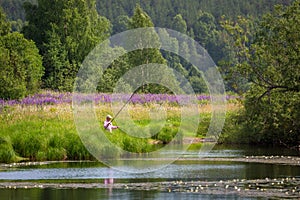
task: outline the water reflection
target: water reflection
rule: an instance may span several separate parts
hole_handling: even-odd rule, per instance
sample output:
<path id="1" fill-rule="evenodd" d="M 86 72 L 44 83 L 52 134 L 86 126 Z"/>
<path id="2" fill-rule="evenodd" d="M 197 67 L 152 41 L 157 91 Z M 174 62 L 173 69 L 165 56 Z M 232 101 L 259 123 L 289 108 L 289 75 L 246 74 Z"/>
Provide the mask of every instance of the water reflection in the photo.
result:
<path id="1" fill-rule="evenodd" d="M 88 167 L 88 166 L 77 168 L 79 167 L 63 167 L 51 168 L 51 165 L 46 168 L 34 168 L 36 169 L 21 168 L 11 171 L 0 171 L 0 180 L 43 180 L 47 179 L 49 180 L 58 179 L 62 180 L 73 179 L 103 179 L 103 182 L 109 184 L 114 182 L 114 179 L 169 179 L 202 180 L 209 180 L 232 179 L 236 178 L 243 179 L 269 178 L 286 177 L 292 177 L 299 176 L 300 172 L 300 166 L 278 165 L 273 164 L 255 163 L 222 162 L 202 161 L 178 161 L 160 170 L 152 172 L 140 174 L 132 174 L 114 170 L 103 166 L 95 167 L 96 166 Z"/>
<path id="2" fill-rule="evenodd" d="M 186 199 L 192 200 L 205 199 L 220 199 L 224 200 L 229 199 L 234 199 L 238 200 L 241 199 L 248 200 L 257 198 L 244 197 L 240 197 L 237 195 L 232 194 L 224 195 L 193 194 L 181 193 L 172 193 L 153 191 L 139 191 L 119 190 L 121 189 L 109 191 L 108 189 L 60 189 L 56 190 L 52 189 L 27 189 L 5 190 L 0 190 L 0 197 L 4 197 L 8 200 L 18 199 L 43 200 L 99 200 L 107 199 L 116 200 L 122 199 L 123 200 L 127 200 L 154 199 L 158 200 L 173 199 L 177 200 Z"/>
<path id="3" fill-rule="evenodd" d="M 113 170 L 98 162 L 80 162 L 60 163 L 38 166 L 20 167 L 4 171 L 0 171 L 0 181 L 13 180 L 25 180 L 23 181 L 39 180 L 51 182 L 60 181 L 62 182 L 69 181 L 91 182 L 105 184 L 107 188 L 103 189 L 26 189 L 0 189 L 0 199 L 4 198 L 9 200 L 14 199 L 50 200 L 55 199 L 93 200 L 104 199 L 206 199 L 257 199 L 255 198 L 242 198 L 236 195 L 210 195 L 182 193 L 172 193 L 153 191 L 135 191 L 118 189 L 114 189 L 114 184 L 120 183 L 161 181 L 180 180 L 184 181 L 193 180 L 206 180 L 210 181 L 232 179 L 258 179 L 288 177 L 299 177 L 300 173 L 300 166 L 279 165 L 275 164 L 217 161 L 179 160 L 164 168 L 153 172 L 136 174 Z M 240 157 L 250 155 L 295 155 L 295 152 L 287 150 L 268 148 L 240 147 L 231 149 L 223 146 L 216 146 L 213 150 L 206 154 L 206 157 L 214 158 L 233 157 Z M 195 158 L 199 156 L 197 151 L 189 151 L 183 156 Z M 166 154 L 173 154 L 177 152 L 162 152 Z M 154 160 L 151 162 L 160 162 Z"/>

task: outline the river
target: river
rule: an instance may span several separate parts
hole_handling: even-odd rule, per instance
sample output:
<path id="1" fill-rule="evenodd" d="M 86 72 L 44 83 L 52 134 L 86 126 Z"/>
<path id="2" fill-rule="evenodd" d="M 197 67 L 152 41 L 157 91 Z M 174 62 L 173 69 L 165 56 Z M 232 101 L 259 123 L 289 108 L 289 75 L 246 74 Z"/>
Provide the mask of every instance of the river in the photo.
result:
<path id="1" fill-rule="evenodd" d="M 297 153 L 288 149 L 251 146 L 229 146 L 217 145 L 203 158 L 199 158 L 196 150 L 186 152 L 181 158 L 165 167 L 155 171 L 146 173 L 128 173 L 111 169 L 98 162 L 54 162 L 2 165 L 0 172 L 0 199 L 30 199 L 34 200 L 51 199 L 82 199 L 86 200 L 93 199 L 211 199 L 252 199 L 276 197 L 300 198 L 300 190 L 297 186 L 300 180 L 300 159 Z M 291 161 L 288 165 L 285 161 Z"/>

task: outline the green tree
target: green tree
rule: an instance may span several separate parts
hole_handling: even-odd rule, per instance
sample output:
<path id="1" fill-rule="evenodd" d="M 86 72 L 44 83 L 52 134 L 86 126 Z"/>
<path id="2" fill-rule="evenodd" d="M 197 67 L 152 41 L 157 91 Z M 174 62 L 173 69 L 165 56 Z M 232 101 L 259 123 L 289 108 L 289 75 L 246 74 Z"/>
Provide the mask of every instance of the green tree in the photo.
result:
<path id="1" fill-rule="evenodd" d="M 108 37 L 110 29 L 110 23 L 106 18 L 99 16 L 95 8 L 95 0 L 81 1 L 83 0 L 74 0 L 64 1 L 56 0 L 52 1 L 42 0 L 38 0 L 38 5 L 33 5 L 29 3 L 25 3 L 26 16 L 28 21 L 28 25 L 24 27 L 24 34 L 29 38 L 35 41 L 45 59 L 43 61 L 46 71 L 44 78 L 45 82 L 45 87 L 53 89 L 64 90 L 70 91 L 73 87 L 74 79 L 85 57 L 95 46 L 97 44 Z"/>
<path id="2" fill-rule="evenodd" d="M 246 95 L 244 104 L 245 108 L 243 115 L 240 118 L 240 122 L 243 126 L 243 138 L 249 142 L 255 142 L 279 144 L 285 144 L 289 146 L 296 145 L 300 140 L 300 122 L 299 124 L 300 111 L 299 107 L 300 103 L 300 39 L 300 26 L 299 22 L 300 18 L 300 1 L 296 0 L 290 7 L 276 6 L 274 12 L 265 16 L 256 29 L 255 36 L 251 42 L 249 39 L 247 30 L 236 24 L 232 26 L 228 25 L 227 28 L 235 37 L 236 53 L 240 74 L 244 76 L 252 85 Z"/>
<path id="3" fill-rule="evenodd" d="M 8 34 L 11 30 L 11 25 L 9 21 L 8 21 L 4 12 L 0 6 L 0 36 L 2 36 Z"/>
<path id="4" fill-rule="evenodd" d="M 233 91 L 241 95 L 246 92 L 249 88 L 249 80 L 248 71 L 243 64 L 248 62 L 249 52 L 249 47 L 252 42 L 254 37 L 257 24 L 256 24 L 252 18 L 246 18 L 239 16 L 235 21 L 227 20 L 223 15 L 221 22 L 221 26 L 225 29 L 219 35 L 224 45 L 221 51 L 225 53 L 222 59 L 219 63 L 220 69 L 223 75 L 228 90 Z"/>
<path id="5" fill-rule="evenodd" d="M 49 43 L 48 43 L 44 45 L 46 50 L 43 60 L 44 60 L 44 63 L 47 63 L 47 66 L 51 66 L 53 67 L 48 67 L 44 70 L 47 75 L 44 79 L 44 83 L 45 87 L 61 90 L 60 91 L 66 90 L 70 90 L 72 88 L 68 88 L 73 85 L 72 84 L 73 77 L 72 72 L 72 67 L 67 57 L 68 52 L 60 39 L 59 35 L 57 33 L 53 32 L 53 33 L 49 35 Z"/>
<path id="6" fill-rule="evenodd" d="M 123 81 L 118 79 L 122 79 L 122 75 L 124 75 L 129 68 L 128 59 L 128 57 L 124 49 L 119 47 L 114 47 L 116 48 L 108 48 L 105 50 L 109 51 L 105 53 L 105 57 L 109 57 L 111 55 L 117 54 L 121 54 L 123 53 L 124 55 L 113 61 L 107 68 L 103 73 L 100 80 L 99 79 L 97 90 L 100 92 L 105 92 L 105 93 L 109 92 L 113 92 L 115 88 L 118 81 Z M 131 88 L 125 83 L 122 85 L 124 86 L 121 91 L 123 92 L 127 92 Z M 120 88 L 119 88 L 117 89 L 122 89 Z"/>
<path id="7" fill-rule="evenodd" d="M 206 12 L 200 11 L 198 15 L 197 21 L 192 25 L 192 29 L 194 32 L 194 36 L 195 40 L 205 48 L 209 53 L 216 63 L 218 63 L 223 57 L 224 59 L 224 55 L 222 51 L 222 45 L 224 44 L 222 40 L 220 40 L 220 33 L 218 29 L 218 25 L 215 18 L 212 14 Z"/>
<path id="8" fill-rule="evenodd" d="M 188 33 L 187 32 L 187 26 L 186 22 L 183 18 L 181 14 L 177 14 L 173 19 L 171 28 L 174 30 L 175 30 L 184 34 Z"/>
<path id="9" fill-rule="evenodd" d="M 199 55 L 197 55 L 197 50 L 193 42 L 189 44 L 185 41 L 179 41 L 175 38 L 168 34 L 169 33 L 165 30 L 161 30 L 159 34 L 160 34 L 161 39 L 163 40 L 165 44 L 163 45 L 166 45 L 175 52 L 178 54 L 173 53 L 164 51 L 162 52 L 164 57 L 165 58 L 166 58 L 168 62 L 168 66 L 169 66 L 183 76 L 189 82 L 186 82 L 182 81 L 180 87 L 186 91 L 188 91 L 187 88 L 187 84 L 190 84 L 196 93 L 203 93 L 207 92 L 207 88 L 201 74 L 196 68 L 196 67 L 191 64 L 177 54 L 184 55 L 188 59 L 192 57 L 194 58 Z M 170 41 L 167 45 L 166 41 Z"/>
<path id="10" fill-rule="evenodd" d="M 195 40 L 197 41 L 206 48 L 209 43 L 211 43 L 211 41 L 215 39 L 216 35 L 216 26 L 215 19 L 212 14 L 206 12 L 200 11 L 197 20 L 193 25 L 193 28 L 195 36 Z"/>
<path id="11" fill-rule="evenodd" d="M 131 68 L 142 65 L 147 64 L 155 63 L 160 64 L 166 64 L 166 60 L 163 57 L 159 49 L 151 48 L 146 48 L 147 43 L 155 44 L 156 43 L 159 47 L 159 38 L 157 34 L 153 28 L 153 31 L 149 31 L 145 33 L 146 35 L 147 41 L 139 41 L 139 38 L 132 38 L 133 40 L 128 41 L 129 45 L 134 45 L 138 50 L 133 51 L 128 53 L 129 64 Z M 129 22 L 129 29 L 141 28 L 146 27 L 155 27 L 151 19 L 142 9 L 138 4 L 134 11 L 134 13 Z M 144 92 L 157 93 L 161 93 L 166 92 L 166 88 L 162 87 L 158 85 L 153 85 L 149 84 L 148 86 L 144 85 L 141 87 L 141 91 Z M 141 73 L 141 77 L 137 77 L 137 80 L 147 76 L 154 76 L 154 73 L 156 73 L 158 77 L 161 77 L 163 82 L 164 76 L 163 76 L 164 72 L 152 71 L 152 74 L 143 73 L 143 70 Z"/>
<path id="12" fill-rule="evenodd" d="M 39 89 L 41 80 L 41 76 L 43 75 L 42 58 L 39 54 L 38 50 L 33 42 L 25 39 L 23 35 L 19 33 L 10 33 L 11 26 L 1 8 L 0 9 L 0 78 L 0 98 L 7 99 L 16 99 L 24 97 L 26 95 L 31 94 L 35 92 Z"/>
<path id="13" fill-rule="evenodd" d="M 113 26 L 113 34 L 120 33 L 127 30 L 128 29 L 129 17 L 126 15 L 122 15 L 118 16 L 114 25 Z"/>
<path id="14" fill-rule="evenodd" d="M 16 99 L 25 97 L 26 95 L 35 93 L 39 89 L 41 81 L 41 78 L 43 74 L 42 59 L 34 43 L 24 38 L 22 34 L 14 32 L 16 33 L 9 33 L 6 35 L 0 37 L 0 78 L 1 76 L 0 85 L 0 98 L 7 99 Z"/>

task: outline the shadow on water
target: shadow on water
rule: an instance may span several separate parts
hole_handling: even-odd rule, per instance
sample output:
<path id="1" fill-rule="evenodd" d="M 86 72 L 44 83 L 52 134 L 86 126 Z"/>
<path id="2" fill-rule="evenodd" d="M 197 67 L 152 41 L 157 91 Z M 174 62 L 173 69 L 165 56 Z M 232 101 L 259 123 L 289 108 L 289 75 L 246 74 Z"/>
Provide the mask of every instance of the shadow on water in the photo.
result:
<path id="1" fill-rule="evenodd" d="M 273 155 L 286 156 L 296 156 L 296 153 L 287 149 L 286 150 L 267 147 L 243 146 L 242 147 L 218 145 L 204 156 L 208 158 L 216 158 L 215 160 L 187 159 L 179 160 L 159 170 L 147 173 L 139 174 L 125 173 L 125 172 L 113 170 L 98 162 L 62 162 L 50 164 L 13 167 L 0 171 L 0 183 L 11 181 L 55 183 L 99 183 L 103 184 L 109 178 L 113 179 L 114 184 L 141 183 L 171 181 L 214 181 L 238 179 L 257 179 L 295 177 L 300 177 L 300 165 L 290 165 L 250 162 L 244 162 L 218 161 L 218 158 L 239 158 L 247 156 L 269 156 Z M 193 199 L 258 199 L 247 197 L 240 198 L 237 194 L 231 194 L 221 195 L 217 194 L 211 195 L 207 194 L 175 193 L 171 193 L 154 190 L 150 191 L 144 190 L 130 190 L 111 188 L 84 188 L 61 189 L 47 188 L 42 189 L 38 188 L 25 189 L 19 188 L 14 189 L 2 188 L 0 191 L 0 197 L 8 197 L 4 199 L 30 199 L 34 200 L 43 199 L 86 199 L 84 200 L 94 199 Z M 184 158 L 199 158 L 198 151 L 192 150 L 183 155 Z M 177 153 L 175 152 L 165 152 L 168 153 Z M 152 162 L 160 162 L 154 160 Z"/>
<path id="2" fill-rule="evenodd" d="M 12 170 L 4 171 L 0 172 L 0 180 L 58 180 L 94 180 L 92 179 L 100 180 L 108 178 L 113 178 L 122 181 L 127 179 L 131 181 L 135 179 L 146 182 L 150 179 L 175 180 L 181 179 L 182 180 L 211 180 L 244 179 L 274 178 L 287 177 L 295 177 L 300 175 L 300 166 L 270 164 L 262 163 L 257 163 L 212 161 L 183 160 L 177 161 L 159 170 L 147 173 L 136 174 L 121 172 L 122 171 L 113 170 L 98 163 L 74 163 L 66 165 L 67 164 L 51 164 L 46 166 L 31 168 L 19 168 Z"/>
<path id="3" fill-rule="evenodd" d="M 227 196 L 222 195 L 196 194 L 174 193 L 161 192 L 155 191 L 137 191 L 117 189 L 118 190 L 112 189 L 60 189 L 56 190 L 52 189 L 31 189 L 1 190 L 0 188 L 0 197 L 6 197 L 7 200 L 18 199 L 43 200 L 51 199 L 60 200 L 100 200 L 104 199 L 119 200 L 119 199 L 126 200 L 154 199 L 158 200 L 173 199 L 188 199 L 192 200 L 205 199 L 250 199 L 256 199 L 258 198 L 243 197 L 233 194 L 225 195 Z"/>
<path id="4" fill-rule="evenodd" d="M 295 150 L 286 148 L 270 146 L 254 145 L 230 145 L 226 144 L 228 145 L 215 145 L 213 149 L 209 152 L 209 155 L 217 157 L 222 157 L 220 156 L 228 157 L 233 156 L 231 157 L 248 156 L 253 156 L 251 155 L 258 156 L 270 156 L 274 155 L 281 156 L 299 156 L 299 152 Z"/>

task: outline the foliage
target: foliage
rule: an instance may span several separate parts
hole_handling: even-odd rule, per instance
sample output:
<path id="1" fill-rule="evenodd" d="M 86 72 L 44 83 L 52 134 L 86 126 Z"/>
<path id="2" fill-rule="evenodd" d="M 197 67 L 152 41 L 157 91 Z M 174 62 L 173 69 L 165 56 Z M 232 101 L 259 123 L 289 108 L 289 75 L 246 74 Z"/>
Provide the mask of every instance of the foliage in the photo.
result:
<path id="1" fill-rule="evenodd" d="M 105 59 L 99 59 L 100 61 L 99 62 L 106 59 L 113 55 L 118 54 L 123 54 L 125 55 L 121 56 L 113 61 L 102 74 L 97 86 L 97 91 L 100 92 L 105 93 L 110 92 L 114 92 L 114 89 L 118 89 L 118 91 L 121 91 L 125 93 L 131 91 L 131 87 L 126 83 L 123 81 L 122 77 L 130 67 L 129 68 L 128 57 L 125 53 L 125 51 L 123 48 L 119 47 L 114 47 L 116 48 L 106 48 L 107 52 L 103 53 L 106 54 L 103 56 Z M 119 83 L 118 86 L 123 88 L 118 88 L 117 83 Z"/>
<path id="2" fill-rule="evenodd" d="M 71 91 L 73 87 L 74 80 L 81 64 L 87 55 L 95 46 L 97 44 L 107 38 L 110 30 L 110 24 L 107 19 L 98 15 L 94 6 L 96 1 L 83 1 L 79 0 L 65 1 L 53 1 L 39 0 L 37 6 L 29 3 L 24 4 L 28 25 L 24 27 L 24 33 L 26 37 L 35 41 L 40 51 L 44 58 L 43 64 L 46 69 L 44 79 L 44 87 L 58 90 Z"/>
<path id="3" fill-rule="evenodd" d="M 128 57 L 129 67 L 132 68 L 143 65 L 139 74 L 135 77 L 136 81 L 147 79 L 147 77 L 157 77 L 154 79 L 159 80 L 163 83 L 165 78 L 166 79 L 164 75 L 169 73 L 168 71 L 150 70 L 146 70 L 150 67 L 146 65 L 154 63 L 157 64 L 166 64 L 166 60 L 163 57 L 159 49 L 151 48 L 147 48 L 149 41 L 153 44 L 159 44 L 159 38 L 156 32 L 154 31 L 148 31 L 144 34 L 148 34 L 145 37 L 147 41 L 143 41 L 135 40 L 138 38 L 131 38 L 134 40 L 128 40 L 128 45 L 133 45 L 136 50 L 128 53 Z M 129 21 L 128 28 L 130 29 L 150 27 L 155 27 L 151 19 L 148 14 L 143 11 L 139 5 L 137 5 L 132 16 Z M 168 91 L 167 89 L 159 85 L 151 84 L 147 85 L 144 82 L 144 85 L 141 85 L 141 92 L 148 93 L 163 93 Z"/>
<path id="4" fill-rule="evenodd" d="M 130 1 L 118 0 L 105 0 L 107 1 L 97 0 L 96 2 L 97 10 L 100 14 L 107 17 L 114 23 L 119 15 L 132 15 L 132 7 L 133 9 L 138 2 L 141 6 L 153 19 L 155 24 L 159 24 L 160 27 L 170 25 L 169 19 L 180 13 L 186 19 L 188 19 L 189 25 L 196 19 L 197 11 L 201 9 L 212 14 L 218 18 L 223 15 L 234 17 L 241 14 L 246 15 L 260 16 L 262 12 L 270 11 L 275 4 L 282 4 L 289 5 L 293 0 L 271 0 L 267 1 L 263 0 L 254 0 L 250 1 L 236 0 L 218 1 L 220 0 L 202 0 L 198 1 L 188 0 L 184 1 L 180 0 L 165 0 L 161 2 L 158 2 L 154 0 L 134 0 Z M 25 22 L 25 13 L 23 7 L 23 3 L 26 2 L 37 3 L 37 0 L 1 0 L 0 7 L 4 8 L 10 20 L 15 20 L 20 19 Z"/>
<path id="5" fill-rule="evenodd" d="M 248 72 L 245 68 L 245 64 L 246 66 L 250 55 L 249 51 L 249 47 L 253 40 L 253 36 L 256 29 L 256 25 L 254 20 L 249 18 L 249 19 L 239 16 L 236 21 L 229 20 L 224 17 L 222 18 L 221 25 L 226 31 L 223 35 L 224 41 L 229 44 L 226 48 L 230 53 L 228 54 L 227 59 L 222 60 L 220 68 L 222 72 L 224 78 L 227 83 L 227 87 L 233 91 L 241 95 L 246 92 L 249 87 L 248 83 L 249 79 Z"/>
<path id="6" fill-rule="evenodd" d="M 155 27 L 163 27 L 173 29 L 189 35 L 206 48 L 216 63 L 218 63 L 225 55 L 227 51 L 223 51 L 219 48 L 225 45 L 223 40 L 222 42 L 217 34 L 221 34 L 219 28 L 220 26 L 218 22 L 224 15 L 231 19 L 235 19 L 239 16 L 253 16 L 254 19 L 258 18 L 263 14 L 273 10 L 273 5 L 280 4 L 289 5 L 293 0 L 273 0 L 269 1 L 259 0 L 246 1 L 236 0 L 229 0 L 220 2 L 219 0 L 205 0 L 197 1 L 189 0 L 185 1 L 179 0 L 165 0 L 161 2 L 158 2 L 154 0 L 142 1 L 135 0 L 131 1 L 115 0 L 109 0 L 105 2 L 101 1 L 97 1 L 97 8 L 101 14 L 107 17 L 113 25 L 118 24 L 119 16 L 132 16 L 132 9 L 136 6 L 137 2 L 141 7 L 151 18 Z M 213 16 L 213 21 L 206 21 L 202 14 Z M 214 26 L 217 28 L 212 31 L 209 30 Z M 114 35 L 117 32 L 113 32 Z"/>
<path id="7" fill-rule="evenodd" d="M 11 30 L 11 25 L 6 16 L 6 15 L 1 7 L 0 8 L 0 36 L 3 36 L 8 34 Z"/>
<path id="8" fill-rule="evenodd" d="M 247 16 L 250 15 L 257 17 L 264 13 L 272 10 L 274 5 L 278 4 L 282 4 L 289 5 L 293 0 L 269 0 L 271 1 L 259 0 L 246 1 L 240 0 L 229 0 L 225 1 L 213 0 L 201 0 L 197 1 L 189 0 L 184 1 L 180 0 L 163 0 L 165 1 L 147 0 L 143 1 L 137 0 L 128 1 L 120 0 L 109 0 L 105 1 L 97 0 L 97 8 L 100 13 L 108 18 L 114 25 L 119 15 L 125 15 L 129 16 L 132 15 L 132 10 L 138 2 L 140 4 L 143 10 L 145 10 L 153 20 L 154 24 L 160 27 L 172 28 L 172 20 L 176 15 L 181 14 L 186 21 L 188 27 L 195 23 L 199 10 L 210 13 L 218 20 L 223 14 L 231 18 L 235 18 L 239 15 Z"/>
<path id="9" fill-rule="evenodd" d="M 265 15 L 263 19 L 259 24 L 250 42 L 247 30 L 237 23 L 233 26 L 228 25 L 227 30 L 234 35 L 236 43 L 236 55 L 238 59 L 237 70 L 252 84 L 246 95 L 244 106 L 246 107 L 240 122 L 244 127 L 243 131 L 250 142 L 275 143 L 294 145 L 300 140 L 299 107 L 300 103 L 299 99 L 300 91 L 299 79 L 300 75 L 300 56 L 300 34 L 300 1 L 296 0 L 290 7 L 277 6 L 273 14 Z"/>
<path id="10" fill-rule="evenodd" d="M 43 74 L 42 60 L 38 52 L 38 50 L 32 41 L 26 40 L 21 34 L 17 33 L 10 33 L 0 38 L 1 49 L 0 54 L 1 71 L 0 71 L 2 79 L 0 83 L 0 97 L 4 99 L 16 99 L 25 97 L 26 95 L 35 93 L 40 87 L 41 78 Z"/>
<path id="11" fill-rule="evenodd" d="M 236 19 L 238 15 L 247 16 L 252 15 L 254 20 L 263 13 L 270 11 L 275 4 L 289 5 L 292 0 L 274 0 L 266 2 L 261 0 L 250 1 L 230 0 L 221 2 L 214 0 L 189 1 L 167 0 L 163 2 L 149 1 L 131 1 L 115 0 L 101 1 L 97 0 L 87 1 L 74 0 L 70 1 L 62 1 L 30 0 L 23 4 L 23 0 L 3 0 L 0 4 L 12 21 L 13 31 L 19 31 L 24 26 L 23 32 L 27 38 L 34 40 L 42 56 L 45 69 L 43 80 L 43 87 L 63 91 L 71 91 L 76 74 L 84 58 L 96 44 L 108 36 L 112 23 L 112 34 L 118 33 L 134 27 L 146 27 L 153 26 L 170 28 L 189 35 L 202 45 L 209 53 L 215 62 L 221 65 L 220 70 L 227 76 L 226 85 L 228 90 L 232 90 L 236 92 L 245 91 L 246 85 L 243 79 L 239 78 L 236 84 L 229 76 L 231 68 L 232 50 L 227 44 L 226 37 L 220 28 L 218 20 L 224 15 L 231 19 Z M 165 52 L 161 52 L 172 68 L 184 73 L 185 77 L 191 82 L 196 93 L 207 92 L 204 82 L 200 75 L 182 59 L 175 55 L 171 55 Z M 111 92 L 113 87 L 121 72 L 128 69 L 138 63 L 132 59 L 122 58 L 107 70 L 97 89 L 102 92 Z M 185 44 L 176 44 L 184 51 L 192 56 Z M 149 86 L 141 88 L 144 92 L 149 91 Z M 134 10 L 138 2 L 140 13 Z M 96 11 L 110 20 L 98 15 Z M 165 91 L 161 89 L 155 93 Z M 136 25 L 130 24 L 133 20 Z M 238 88 L 237 84 L 244 87 Z M 25 24 L 25 12 L 27 23 Z M 143 22 L 143 16 L 146 17 Z"/>
<path id="12" fill-rule="evenodd" d="M 181 14 L 178 14 L 173 18 L 171 27 L 172 29 L 182 33 L 185 34 L 187 33 L 187 26 L 186 22 L 183 18 Z"/>
<path id="13" fill-rule="evenodd" d="M 6 21 L 5 15 L 0 11 L 0 34 L 0 74 L 1 78 L 0 85 L 0 97 L 4 99 L 15 99 L 22 98 L 29 94 L 35 93 L 39 89 L 42 75 L 43 75 L 42 59 L 34 43 L 24 38 L 22 34 L 15 32 L 13 33 L 9 33 L 10 29 L 9 25 L 11 24 Z"/>

